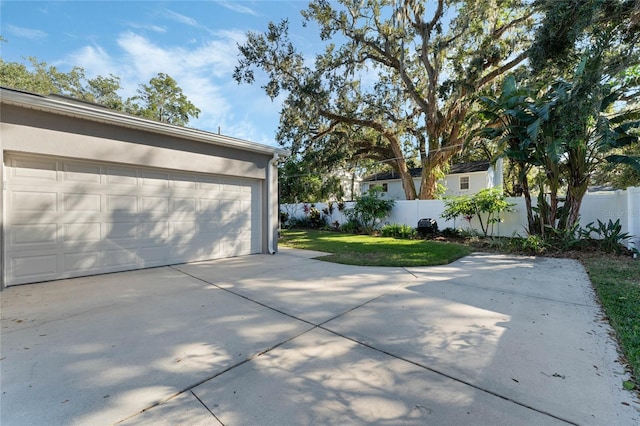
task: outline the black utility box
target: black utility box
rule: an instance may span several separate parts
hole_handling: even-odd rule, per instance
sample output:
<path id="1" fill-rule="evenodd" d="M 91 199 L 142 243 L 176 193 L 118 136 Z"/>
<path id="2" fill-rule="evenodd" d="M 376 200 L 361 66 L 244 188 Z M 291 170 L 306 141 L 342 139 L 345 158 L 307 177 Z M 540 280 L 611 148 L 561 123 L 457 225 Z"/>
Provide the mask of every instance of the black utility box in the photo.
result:
<path id="1" fill-rule="evenodd" d="M 423 218 L 418 221 L 417 232 L 421 237 L 425 237 L 430 234 L 433 235 L 438 231 L 438 225 L 435 219 L 429 218 Z"/>

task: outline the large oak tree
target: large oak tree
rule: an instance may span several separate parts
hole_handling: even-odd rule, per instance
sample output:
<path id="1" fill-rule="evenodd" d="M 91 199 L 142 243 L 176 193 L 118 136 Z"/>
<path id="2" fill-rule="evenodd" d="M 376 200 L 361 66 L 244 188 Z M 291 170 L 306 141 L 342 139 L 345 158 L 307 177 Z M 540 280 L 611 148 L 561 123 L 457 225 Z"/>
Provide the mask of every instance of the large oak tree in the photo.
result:
<path id="1" fill-rule="evenodd" d="M 428 199 L 436 197 L 437 181 L 444 174 L 452 156 L 461 150 L 468 133 L 465 123 L 477 92 L 490 85 L 524 61 L 534 18 L 530 2 L 521 0 L 397 1 L 373 0 L 342 0 L 338 2 L 313 0 L 303 14 L 307 22 L 317 25 L 326 44 L 325 51 L 313 60 L 305 57 L 288 38 L 288 22 L 271 23 L 266 33 L 248 33 L 246 43 L 240 46 L 240 59 L 234 75 L 238 82 L 254 83 L 257 69 L 266 75 L 263 87 L 271 99 L 285 93 L 278 136 L 279 142 L 295 152 L 315 151 L 322 152 L 331 144 L 341 145 L 346 159 L 350 156 L 388 162 L 400 175 L 407 199 Z M 423 170 L 420 187 L 416 188 L 409 173 L 407 160 L 416 155 Z M 335 137 L 352 133 L 355 129 L 373 130 L 376 136 L 363 138 Z"/>

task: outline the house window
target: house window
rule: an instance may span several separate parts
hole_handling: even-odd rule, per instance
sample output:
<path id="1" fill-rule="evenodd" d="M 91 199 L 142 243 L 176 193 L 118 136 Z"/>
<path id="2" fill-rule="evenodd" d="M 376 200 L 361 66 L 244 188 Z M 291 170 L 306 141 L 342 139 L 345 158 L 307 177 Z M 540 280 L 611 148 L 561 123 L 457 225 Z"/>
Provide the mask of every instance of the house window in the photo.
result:
<path id="1" fill-rule="evenodd" d="M 459 189 L 462 190 L 469 190 L 469 176 L 461 176 L 460 179 Z"/>

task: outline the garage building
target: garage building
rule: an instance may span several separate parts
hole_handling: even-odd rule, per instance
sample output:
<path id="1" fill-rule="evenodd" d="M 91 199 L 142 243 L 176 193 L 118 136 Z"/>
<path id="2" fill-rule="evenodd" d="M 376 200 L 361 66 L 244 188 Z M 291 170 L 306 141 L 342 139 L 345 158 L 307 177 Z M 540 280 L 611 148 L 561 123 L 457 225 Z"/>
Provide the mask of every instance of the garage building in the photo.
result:
<path id="1" fill-rule="evenodd" d="M 0 87 L 0 160 L 3 193 L 0 218 L 2 223 L 2 287 L 21 284 L 258 253 L 275 253 L 277 246 L 278 205 L 276 161 L 286 150 L 189 128 L 165 124 L 109 110 L 101 106 L 58 96 L 41 96 Z"/>

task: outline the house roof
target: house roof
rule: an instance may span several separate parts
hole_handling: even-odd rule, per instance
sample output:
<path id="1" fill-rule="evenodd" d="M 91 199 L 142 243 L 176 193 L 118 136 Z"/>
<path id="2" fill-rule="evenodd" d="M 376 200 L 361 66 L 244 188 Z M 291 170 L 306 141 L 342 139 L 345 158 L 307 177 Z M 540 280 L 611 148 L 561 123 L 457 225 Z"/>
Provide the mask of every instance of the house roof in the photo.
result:
<path id="1" fill-rule="evenodd" d="M 5 104 L 62 115 L 80 118 L 88 120 L 160 134 L 221 146 L 265 154 L 277 154 L 283 156 L 290 155 L 287 150 L 258 143 L 191 128 L 159 122 L 108 109 L 101 105 L 96 104 L 58 95 L 45 96 L 0 86 L 0 101 Z"/>
<path id="2" fill-rule="evenodd" d="M 448 175 L 487 171 L 491 165 L 489 161 L 485 160 L 476 161 L 451 165 Z M 399 175 L 394 171 L 389 172 L 383 172 L 368 176 L 363 179 L 363 182 L 377 181 L 400 180 Z M 412 168 L 408 170 L 413 178 L 421 176 L 422 168 Z"/>

